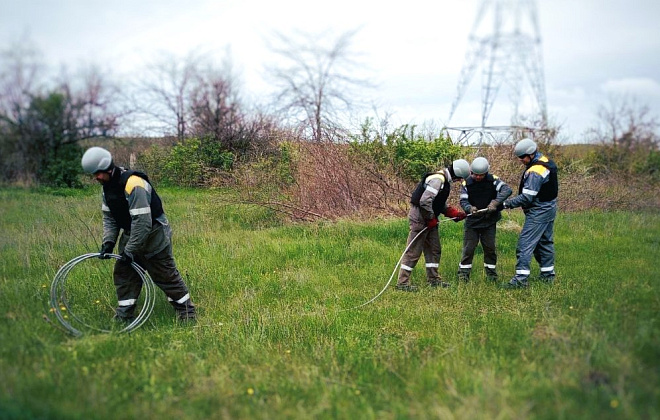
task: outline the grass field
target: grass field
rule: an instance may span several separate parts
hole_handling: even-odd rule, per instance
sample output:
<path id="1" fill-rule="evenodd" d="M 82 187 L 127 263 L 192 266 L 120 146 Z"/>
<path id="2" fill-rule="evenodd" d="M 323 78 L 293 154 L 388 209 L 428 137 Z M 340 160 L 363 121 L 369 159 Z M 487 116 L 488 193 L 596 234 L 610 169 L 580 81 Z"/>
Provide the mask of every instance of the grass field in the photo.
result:
<path id="1" fill-rule="evenodd" d="M 96 188 L 69 195 L 9 189 L 0 190 L 0 419 L 219 418 L 297 418 L 388 419 L 411 418 L 471 419 L 660 419 L 660 214 L 627 212 L 560 214 L 556 223 L 557 281 L 552 287 L 535 281 L 527 291 L 507 291 L 486 283 L 482 270 L 475 269 L 472 283 L 458 285 L 454 277 L 460 255 L 463 225 L 451 222 L 440 224 L 443 249 L 440 272 L 453 288 L 440 291 L 426 287 L 422 266 L 413 271 L 413 280 L 422 290 L 410 295 L 390 289 L 368 306 L 346 310 L 369 300 L 384 287 L 405 245 L 408 221 L 400 219 L 294 225 L 279 222 L 276 215 L 256 207 L 222 205 L 223 191 L 162 190 L 165 208 L 174 229 L 174 254 L 200 312 L 195 326 L 179 325 L 163 294 L 158 289 L 155 310 L 147 324 L 130 334 L 105 334 L 92 331 L 77 339 L 66 334 L 49 311 L 47 293 L 56 270 L 73 257 L 98 250 L 101 232 L 100 191 Z M 77 309 L 94 325 L 109 325 L 114 303 L 110 260 L 93 260 L 78 265 L 68 284 Z M 500 279 L 509 279 L 514 269 L 517 229 L 523 218 L 519 211 L 507 212 L 498 233 Z M 482 254 L 476 254 L 475 267 L 483 265 Z"/>

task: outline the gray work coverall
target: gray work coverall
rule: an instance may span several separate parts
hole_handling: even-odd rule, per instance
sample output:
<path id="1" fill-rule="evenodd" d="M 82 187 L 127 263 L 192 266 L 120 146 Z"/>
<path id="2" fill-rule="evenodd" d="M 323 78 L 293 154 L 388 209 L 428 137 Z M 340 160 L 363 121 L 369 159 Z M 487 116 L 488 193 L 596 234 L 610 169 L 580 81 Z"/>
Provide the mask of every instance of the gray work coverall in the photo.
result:
<path id="1" fill-rule="evenodd" d="M 540 276 L 542 280 L 551 281 L 555 278 L 554 264 L 555 260 L 554 235 L 554 223 L 557 212 L 557 198 L 544 202 L 539 200 L 537 196 L 543 185 L 550 181 L 550 171 L 544 166 L 536 162 L 541 161 L 547 162 L 548 159 L 539 152 L 537 152 L 525 172 L 522 181 L 522 193 L 504 202 L 505 208 L 521 207 L 525 215 L 525 221 L 519 237 L 516 252 L 517 261 L 515 275 L 512 280 L 521 284 L 525 285 L 531 273 L 530 267 L 532 254 L 540 265 Z"/>

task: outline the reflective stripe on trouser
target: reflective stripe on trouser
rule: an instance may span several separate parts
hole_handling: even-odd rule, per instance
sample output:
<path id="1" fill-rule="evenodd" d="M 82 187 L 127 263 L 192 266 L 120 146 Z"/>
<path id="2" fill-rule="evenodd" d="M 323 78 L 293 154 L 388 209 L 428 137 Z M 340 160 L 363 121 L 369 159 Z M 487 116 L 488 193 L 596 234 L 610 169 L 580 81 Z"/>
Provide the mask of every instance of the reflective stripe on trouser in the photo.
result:
<path id="1" fill-rule="evenodd" d="M 541 268 L 541 274 L 544 276 L 554 276 L 554 245 L 553 236 L 554 220 L 549 222 L 541 223 L 530 222 L 526 219 L 519 238 L 516 253 L 517 259 L 515 279 L 520 281 L 528 278 L 530 274 L 530 269 L 532 254 L 536 258 Z"/>
<path id="2" fill-rule="evenodd" d="M 458 275 L 469 276 L 472 266 L 473 259 L 476 247 L 481 242 L 484 255 L 484 265 L 487 276 L 497 276 L 496 267 L 497 260 L 496 247 L 496 223 L 488 227 L 475 229 L 466 227 L 464 228 L 463 251 L 461 261 L 459 265 Z"/>
<path id="3" fill-rule="evenodd" d="M 179 315 L 195 314 L 195 307 L 190 297 L 188 289 L 177 268 L 171 250 L 171 245 L 148 260 L 136 255 L 134 261 L 148 272 L 154 282 L 166 295 L 171 304 Z M 134 316 L 135 308 L 142 286 L 140 277 L 130 265 L 116 260 L 113 277 L 119 303 L 116 311 L 118 316 L 127 318 Z"/>
<path id="4" fill-rule="evenodd" d="M 424 253 L 427 281 L 432 282 L 439 280 L 438 270 L 441 252 L 438 229 L 438 227 L 423 232 L 408 249 L 404 255 L 401 264 L 397 284 L 402 285 L 410 284 L 410 278 L 412 270 L 420 259 L 422 252 Z M 412 223 L 407 241 L 407 246 L 410 242 L 426 226 Z"/>

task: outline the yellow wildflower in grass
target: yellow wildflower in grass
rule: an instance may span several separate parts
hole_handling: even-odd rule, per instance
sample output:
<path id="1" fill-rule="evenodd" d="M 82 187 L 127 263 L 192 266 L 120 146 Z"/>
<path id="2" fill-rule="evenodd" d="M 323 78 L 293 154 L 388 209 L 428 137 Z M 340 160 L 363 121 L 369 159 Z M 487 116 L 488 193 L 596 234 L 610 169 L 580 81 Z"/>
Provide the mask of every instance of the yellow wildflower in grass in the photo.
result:
<path id="1" fill-rule="evenodd" d="M 617 399 L 613 399 L 612 401 L 611 399 L 610 406 L 613 408 L 617 408 L 619 405 L 619 401 Z"/>
<path id="2" fill-rule="evenodd" d="M 249 395 L 253 395 L 254 393 L 254 389 L 252 388 L 248 388 L 247 390 L 247 394 Z"/>

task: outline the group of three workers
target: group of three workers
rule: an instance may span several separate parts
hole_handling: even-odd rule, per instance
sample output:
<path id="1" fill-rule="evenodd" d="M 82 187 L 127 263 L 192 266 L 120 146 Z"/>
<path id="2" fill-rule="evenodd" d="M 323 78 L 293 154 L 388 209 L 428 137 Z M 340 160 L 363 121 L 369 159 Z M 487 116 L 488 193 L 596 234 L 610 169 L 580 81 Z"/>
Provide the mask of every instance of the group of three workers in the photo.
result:
<path id="1" fill-rule="evenodd" d="M 515 274 L 504 288 L 523 288 L 529 285 L 531 258 L 535 257 L 540 267 L 540 279 L 551 284 L 555 279 L 554 262 L 554 224 L 557 208 L 558 185 L 556 164 L 541 153 L 533 139 L 524 139 L 515 144 L 514 153 L 525 167 L 520 182 L 517 196 L 510 198 L 512 190 L 506 183 L 491 173 L 487 159 L 478 157 L 470 164 L 463 159 L 456 160 L 444 170 L 425 174 L 411 195 L 411 207 L 408 215 L 410 229 L 406 250 L 402 258 L 396 290 L 416 292 L 419 288 L 411 283 L 411 274 L 419 259 L 424 254 L 427 282 L 432 287 L 450 287 L 449 283 L 442 281 L 439 275 L 441 247 L 438 229 L 438 218 L 440 214 L 457 222 L 465 219 L 462 257 L 458 269 L 458 280 L 469 282 L 475 250 L 480 241 L 483 249 L 486 278 L 497 283 L 496 225 L 501 218 L 501 210 L 521 207 L 525 215 L 525 222 L 519 237 L 516 253 L 517 260 Z M 447 205 L 451 183 L 463 178 L 460 195 L 460 204 L 462 211 Z"/>

